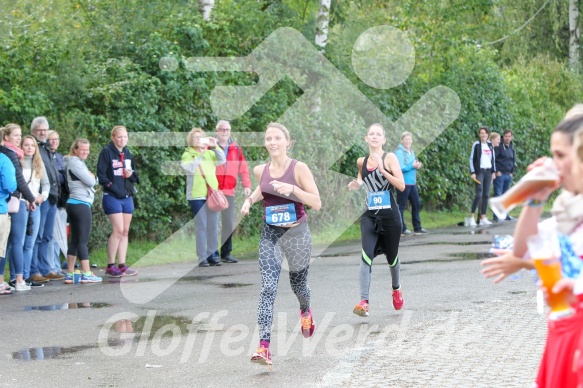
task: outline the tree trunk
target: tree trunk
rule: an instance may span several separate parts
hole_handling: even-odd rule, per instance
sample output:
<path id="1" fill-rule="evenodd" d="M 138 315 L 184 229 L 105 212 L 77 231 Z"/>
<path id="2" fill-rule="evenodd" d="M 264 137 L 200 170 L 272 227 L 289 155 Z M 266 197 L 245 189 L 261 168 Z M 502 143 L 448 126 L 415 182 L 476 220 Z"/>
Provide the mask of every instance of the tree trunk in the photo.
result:
<path id="1" fill-rule="evenodd" d="M 569 49 L 569 65 L 572 70 L 578 69 L 580 65 L 579 64 L 579 39 L 580 31 L 578 25 L 579 14 L 578 9 L 578 4 L 579 0 L 569 0 L 569 28 L 570 32 Z"/>
<path id="2" fill-rule="evenodd" d="M 330 12 L 331 0 L 319 0 L 319 9 L 317 22 L 315 42 L 318 47 L 320 47 L 322 52 L 324 52 L 327 41 L 328 35 L 328 29 Z"/>
<path id="3" fill-rule="evenodd" d="M 214 5 L 214 0 L 198 0 L 200 14 L 201 12 L 203 19 L 208 21 L 210 19 L 211 11 Z"/>

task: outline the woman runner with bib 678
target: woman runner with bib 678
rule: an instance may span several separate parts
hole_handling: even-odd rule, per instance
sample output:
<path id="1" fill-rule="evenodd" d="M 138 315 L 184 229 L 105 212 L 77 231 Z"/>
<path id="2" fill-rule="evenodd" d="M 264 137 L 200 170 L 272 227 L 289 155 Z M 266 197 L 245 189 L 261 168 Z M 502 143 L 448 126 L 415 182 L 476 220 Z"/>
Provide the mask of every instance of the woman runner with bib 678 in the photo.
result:
<path id="1" fill-rule="evenodd" d="M 284 253 L 288 262 L 291 287 L 299 302 L 302 335 L 307 338 L 312 336 L 315 326 L 310 306 L 310 289 L 307 283 L 307 279 L 312 247 L 312 241 L 304 205 L 319 211 L 321 204 L 319 193 L 311 171 L 306 164 L 291 158 L 287 154 L 291 147 L 290 135 L 286 127 L 277 123 L 269 123 L 265 133 L 265 146 L 270 156 L 270 162 L 255 167 L 253 172 L 260 184 L 244 202 L 240 213 L 247 215 L 251 206 L 259 200 L 263 200 L 264 224 L 259 243 L 259 266 L 262 279 L 262 285 L 258 308 L 258 320 L 260 340 L 260 346 L 251 358 L 252 362 L 268 365 L 272 363 L 269 347 L 274 305 Z"/>
<path id="2" fill-rule="evenodd" d="M 365 184 L 367 193 L 366 202 L 367 209 L 360 219 L 362 251 L 359 273 L 361 302 L 353 309 L 354 314 L 364 317 L 369 317 L 369 295 L 372 261 L 376 255 L 384 253 L 390 268 L 392 283 L 392 303 L 395 310 L 400 310 L 404 304 L 400 283 L 400 262 L 398 258 L 398 250 L 401 233 L 401 218 L 398 205 L 395 201 L 393 193 L 393 186 L 400 191 L 405 190 L 405 182 L 396 154 L 384 152 L 382 148 L 386 141 L 384 128 L 379 124 L 374 124 L 369 127 L 364 141 L 369 145 L 369 156 L 358 158 L 357 163 L 359 173 L 357 179 L 350 182 L 348 186 L 349 190 L 356 190 Z"/>

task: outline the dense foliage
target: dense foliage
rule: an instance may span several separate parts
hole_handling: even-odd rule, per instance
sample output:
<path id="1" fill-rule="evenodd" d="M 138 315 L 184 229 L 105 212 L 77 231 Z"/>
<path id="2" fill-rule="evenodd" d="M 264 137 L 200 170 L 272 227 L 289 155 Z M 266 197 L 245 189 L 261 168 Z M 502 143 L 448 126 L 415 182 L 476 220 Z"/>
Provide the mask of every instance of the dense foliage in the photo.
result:
<path id="1" fill-rule="evenodd" d="M 112 126 L 123 123 L 133 132 L 173 133 L 186 131 L 197 125 L 211 132 L 217 119 L 210 106 L 210 94 L 216 85 L 249 85 L 256 81 L 252 75 L 232 72 L 198 73 L 185 70 L 182 60 L 191 57 L 246 56 L 278 27 L 293 27 L 313 42 L 318 1 L 312 0 L 249 1 L 217 0 L 210 21 L 202 21 L 195 1 L 79 0 L 2 0 L 0 39 L 0 123 L 16 122 L 28 128 L 33 117 L 44 114 L 61 135 L 62 153 L 75 137 L 87 137 L 93 143 L 89 164 L 95 167 L 98 150 L 108 142 Z M 568 19 L 564 2 L 552 1 L 531 24 L 499 43 L 489 44 L 521 26 L 544 2 L 520 1 L 380 1 L 332 1 L 330 34 L 325 56 L 391 120 L 395 121 L 431 88 L 444 84 L 458 93 L 462 107 L 459 118 L 419 156 L 426 167 L 419 177 L 420 192 L 425 206 L 440 209 L 468 209 L 472 193 L 468 164 L 469 147 L 476 138 L 479 124 L 500 132 L 506 127 L 514 130 L 521 174 L 529 161 L 547 152 L 549 133 L 569 107 L 582 100 L 583 76 L 567 69 L 568 39 Z M 135 236 L 163 239 L 191 218 L 185 199 L 183 176 L 163 174 L 163 163 L 179 160 L 184 145 L 167 137 L 153 135 L 147 147 L 130 147 L 136 156 L 142 180 L 137 197 L 139 204 L 132 230 Z M 416 66 L 406 83 L 384 91 L 367 86 L 354 73 L 351 62 L 352 47 L 359 34 L 370 27 L 386 23 L 405 31 L 415 46 Z M 268 122 L 278 119 L 303 93 L 290 79 L 283 79 L 232 125 L 236 132 L 260 132 Z M 338 155 L 335 170 L 354 176 L 354 160 L 364 152 L 362 140 L 343 155 Z M 92 245 L 103 244 L 109 231 L 107 221 L 100 210 L 99 195 L 95 207 L 95 222 Z M 336 123 L 322 123 L 321 132 L 309 134 L 312 142 L 334 138 Z M 162 57 L 175 57 L 180 67 L 175 71 L 163 71 L 158 64 Z M 258 223 L 259 211 L 242 222 L 242 233 L 251 233 Z M 249 160 L 265 160 L 266 152 L 258 147 L 245 150 Z M 354 139 L 362 139 L 364 128 L 354 124 Z M 355 206 L 353 196 L 335 193 L 340 198 Z M 399 140 L 392 137 L 386 150 L 394 149 Z M 322 193 L 330 193 L 331 187 L 320 187 Z M 300 152 L 317 152 L 309 147 Z"/>

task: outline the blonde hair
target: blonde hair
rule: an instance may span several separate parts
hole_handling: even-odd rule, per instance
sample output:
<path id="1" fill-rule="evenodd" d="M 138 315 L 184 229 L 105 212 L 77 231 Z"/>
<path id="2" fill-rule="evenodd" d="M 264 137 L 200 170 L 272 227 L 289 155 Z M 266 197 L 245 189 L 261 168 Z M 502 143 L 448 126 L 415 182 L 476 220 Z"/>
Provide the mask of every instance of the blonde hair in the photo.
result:
<path id="1" fill-rule="evenodd" d="M 74 141 L 70 148 L 69 155 L 70 156 L 76 156 L 74 152 L 76 150 L 79 148 L 79 145 L 84 144 L 90 145 L 90 144 L 89 140 L 83 138 L 79 138 Z"/>
<path id="2" fill-rule="evenodd" d="M 24 143 L 27 140 L 31 140 L 35 148 L 35 152 L 32 157 L 32 162 L 31 166 L 32 172 L 34 172 L 36 177 L 40 179 L 43 175 L 43 170 L 44 164 L 43 166 L 42 158 L 39 151 L 37 140 L 31 135 L 22 136 L 20 148 L 23 149 Z M 25 161 L 23 157 L 20 161 L 21 165 L 24 167 Z"/>
<path id="3" fill-rule="evenodd" d="M 205 136 L 205 132 L 200 128 L 196 128 L 196 127 L 192 129 L 187 136 L 187 142 L 188 146 L 193 147 L 194 147 L 194 135 L 198 133 L 201 134 L 203 138 Z"/>
<path id="4" fill-rule="evenodd" d="M 125 130 L 127 134 L 127 132 L 128 132 L 126 127 L 122 125 L 116 125 L 118 126 L 114 126 L 111 132 L 111 139 L 113 140 L 114 138 L 120 130 Z"/>
<path id="5" fill-rule="evenodd" d="M 401 137 L 401 141 L 403 141 L 404 138 L 408 136 L 412 138 L 412 134 L 410 132 L 406 131 L 402 133 Z"/>
<path id="6" fill-rule="evenodd" d="M 496 132 L 492 132 L 489 137 L 489 140 L 492 141 L 493 139 L 500 138 L 500 134 Z"/>
<path id="7" fill-rule="evenodd" d="M 47 134 L 47 139 L 49 139 L 53 136 L 56 135 L 59 139 L 60 137 L 57 131 L 53 130 L 49 130 Z"/>
<path id="8" fill-rule="evenodd" d="M 21 133 L 22 131 L 21 127 L 18 124 L 10 123 L 2 128 L 1 128 L 2 134 L 2 141 L 6 140 L 5 139 L 5 137 L 9 136 L 15 129 L 21 129 Z"/>
<path id="9" fill-rule="evenodd" d="M 574 146 L 575 154 L 577 158 L 579 163 L 583 163 L 583 128 L 579 128 L 581 129 L 578 129 L 574 136 Z"/>

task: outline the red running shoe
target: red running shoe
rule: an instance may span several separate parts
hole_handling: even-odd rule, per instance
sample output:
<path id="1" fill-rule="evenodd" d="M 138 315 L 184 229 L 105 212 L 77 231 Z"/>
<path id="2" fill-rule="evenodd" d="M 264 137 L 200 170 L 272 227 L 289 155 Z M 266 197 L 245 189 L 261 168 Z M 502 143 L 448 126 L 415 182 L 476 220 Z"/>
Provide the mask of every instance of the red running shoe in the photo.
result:
<path id="1" fill-rule="evenodd" d="M 251 362 L 258 363 L 262 365 L 264 365 L 271 366 L 272 364 L 271 354 L 268 348 L 262 346 L 252 355 L 251 360 Z"/>
<path id="2" fill-rule="evenodd" d="M 367 300 L 363 300 L 353 308 L 353 313 L 362 317 L 368 317 L 369 315 L 369 306 Z"/>
<path id="3" fill-rule="evenodd" d="M 400 310 L 403 306 L 404 302 L 402 294 L 401 288 L 400 286 L 397 290 L 393 290 L 392 295 L 393 306 L 396 310 Z"/>
<path id="4" fill-rule="evenodd" d="M 307 313 L 301 313 L 301 309 L 300 311 L 301 321 L 301 330 L 304 337 L 307 338 L 311 337 L 313 335 L 315 328 L 315 322 L 312 316 L 312 313 L 310 308 Z"/>

